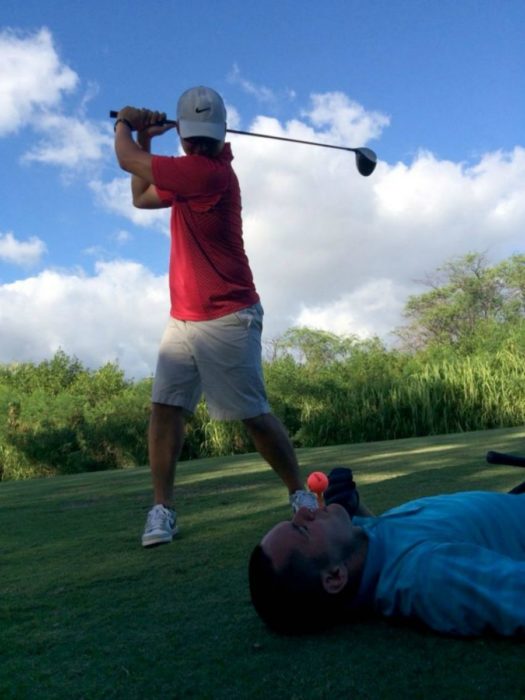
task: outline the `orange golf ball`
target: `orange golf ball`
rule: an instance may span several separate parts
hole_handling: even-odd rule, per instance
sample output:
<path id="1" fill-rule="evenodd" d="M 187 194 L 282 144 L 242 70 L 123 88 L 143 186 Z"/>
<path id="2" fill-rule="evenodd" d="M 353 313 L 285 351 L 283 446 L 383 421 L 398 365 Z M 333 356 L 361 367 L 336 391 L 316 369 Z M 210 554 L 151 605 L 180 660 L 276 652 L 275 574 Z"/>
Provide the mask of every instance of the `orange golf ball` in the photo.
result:
<path id="1" fill-rule="evenodd" d="M 317 494 L 320 494 L 324 492 L 328 486 L 329 481 L 327 476 L 323 472 L 317 471 L 310 474 L 307 479 L 307 485 L 310 491 Z"/>

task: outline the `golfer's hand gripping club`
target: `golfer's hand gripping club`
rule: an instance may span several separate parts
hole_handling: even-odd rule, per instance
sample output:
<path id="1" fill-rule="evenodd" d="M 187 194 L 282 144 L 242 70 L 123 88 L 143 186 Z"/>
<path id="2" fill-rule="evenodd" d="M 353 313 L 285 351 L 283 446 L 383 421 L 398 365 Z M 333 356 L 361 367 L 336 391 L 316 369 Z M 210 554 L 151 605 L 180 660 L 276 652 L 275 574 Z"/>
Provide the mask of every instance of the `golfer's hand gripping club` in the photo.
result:
<path id="1" fill-rule="evenodd" d="M 160 134 L 176 126 L 176 122 L 167 120 L 165 113 L 157 111 L 145 109 L 140 109 L 132 107 L 125 107 L 118 111 L 110 111 L 111 118 L 124 121 L 130 128 L 133 131 L 143 132 L 148 130 L 151 131 L 156 128 L 159 130 L 155 133 L 150 134 L 152 135 Z"/>

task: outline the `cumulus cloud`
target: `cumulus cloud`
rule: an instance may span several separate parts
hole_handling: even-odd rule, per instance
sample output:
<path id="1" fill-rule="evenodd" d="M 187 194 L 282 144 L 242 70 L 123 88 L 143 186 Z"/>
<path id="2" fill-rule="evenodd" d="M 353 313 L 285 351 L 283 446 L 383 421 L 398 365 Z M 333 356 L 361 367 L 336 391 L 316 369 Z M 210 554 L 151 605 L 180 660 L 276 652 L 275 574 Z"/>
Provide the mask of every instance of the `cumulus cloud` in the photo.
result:
<path id="1" fill-rule="evenodd" d="M 386 115 L 379 112 L 368 112 L 364 107 L 341 92 L 331 92 L 333 93 L 313 94 L 311 100 L 312 104 L 310 110 L 305 110 L 303 114 L 317 130 L 326 128 L 328 135 L 343 145 L 364 146 L 369 140 L 379 138 L 382 132 L 390 123 L 390 118 Z"/>
<path id="2" fill-rule="evenodd" d="M 398 164 L 387 171 L 375 187 L 378 221 L 383 222 L 397 233 L 402 226 L 406 238 L 416 239 L 416 231 L 426 233 L 426 242 L 435 251 L 437 247 L 454 248 L 470 243 L 470 247 L 478 250 L 490 246 L 516 241 L 525 219 L 525 207 L 522 195 L 522 190 L 525 178 L 525 149 L 517 146 L 511 153 L 498 152 L 487 154 L 476 164 L 471 166 L 447 161 L 439 161 L 430 153 L 421 152 L 410 166 Z"/>
<path id="3" fill-rule="evenodd" d="M 169 209 L 149 210 L 139 209 L 133 206 L 131 198 L 130 183 L 130 177 L 119 177 L 107 182 L 99 180 L 92 180 L 89 185 L 99 206 L 107 211 L 120 215 L 135 224 L 142 227 L 155 228 L 169 235 Z"/>
<path id="4" fill-rule="evenodd" d="M 35 33 L 29 34 L 6 30 L 0 31 L 0 93 L 2 97 L 2 108 L 0 112 L 0 136 L 15 132 L 23 125 L 31 121 L 39 110 L 56 108 L 60 103 L 63 94 L 72 91 L 78 84 L 78 75 L 67 66 L 62 64 L 55 49 L 50 31 L 44 28 Z"/>
<path id="5" fill-rule="evenodd" d="M 408 290 L 403 284 L 396 285 L 391 279 L 376 279 L 359 287 L 353 291 L 346 292 L 339 297 L 327 303 L 302 308 L 295 321 L 296 325 L 330 331 L 343 336 L 356 335 L 363 339 L 378 336 L 388 341 L 390 335 L 392 331 L 392 319 L 399 318 L 404 306 Z"/>
<path id="6" fill-rule="evenodd" d="M 86 87 L 75 114 L 66 114 L 63 110 L 63 96 L 73 93 L 80 86 L 80 79 L 74 71 L 62 62 L 55 47 L 51 33 L 46 27 L 34 33 L 25 33 L 8 30 L 0 31 L 0 94 L 2 98 L 2 108 L 0 114 L 0 137 L 18 131 L 23 126 L 30 126 L 39 136 L 39 141 L 28 149 L 22 157 L 23 162 L 38 162 L 56 166 L 69 172 L 83 170 L 104 161 L 110 153 L 113 142 L 111 129 L 109 125 L 86 119 L 86 109 L 89 102 L 97 93 L 99 87 L 91 81 Z"/>
<path id="7" fill-rule="evenodd" d="M 16 265 L 24 267 L 29 267 L 38 263 L 46 251 L 46 247 L 43 241 L 36 237 L 32 237 L 27 241 L 20 241 L 14 236 L 12 232 L 0 233 L 0 260 Z"/>
<path id="8" fill-rule="evenodd" d="M 128 261 L 97 263 L 94 275 L 90 276 L 81 271 L 65 272 L 47 270 L 36 276 L 0 286 L 0 326 L 2 330 L 2 342 L 0 346 L 0 362 L 40 361 L 48 358 L 60 348 L 70 355 L 75 355 L 89 366 L 98 367 L 101 363 L 117 360 L 130 376 L 138 377 L 147 376 L 153 372 L 159 340 L 168 312 L 167 280 L 165 276 L 156 276 L 139 264 Z"/>
<path id="9" fill-rule="evenodd" d="M 225 105 L 227 113 L 227 127 L 234 129 L 239 129 L 241 125 L 241 118 L 239 113 L 235 106 L 227 103 Z"/>
<path id="10" fill-rule="evenodd" d="M 35 161 L 74 170 L 83 169 L 101 161 L 112 153 L 113 143 L 113 137 L 109 127 L 98 126 L 75 117 L 47 113 L 41 115 L 35 127 L 37 131 L 43 134 L 41 141 L 27 151 L 23 157 L 24 161 Z"/>

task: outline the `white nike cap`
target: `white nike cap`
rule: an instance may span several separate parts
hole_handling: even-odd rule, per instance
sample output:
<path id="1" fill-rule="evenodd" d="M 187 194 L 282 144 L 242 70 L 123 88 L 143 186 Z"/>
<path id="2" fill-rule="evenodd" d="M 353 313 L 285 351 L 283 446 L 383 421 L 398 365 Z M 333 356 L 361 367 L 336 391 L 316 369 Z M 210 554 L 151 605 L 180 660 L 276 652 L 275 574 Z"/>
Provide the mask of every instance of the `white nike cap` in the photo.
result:
<path id="1" fill-rule="evenodd" d="M 219 94 L 210 88 L 199 86 L 187 90 L 180 96 L 177 107 L 177 121 L 179 129 L 179 133 L 182 138 L 200 137 L 207 137 L 220 141 L 224 141 L 226 132 L 226 111 L 223 100 Z"/>

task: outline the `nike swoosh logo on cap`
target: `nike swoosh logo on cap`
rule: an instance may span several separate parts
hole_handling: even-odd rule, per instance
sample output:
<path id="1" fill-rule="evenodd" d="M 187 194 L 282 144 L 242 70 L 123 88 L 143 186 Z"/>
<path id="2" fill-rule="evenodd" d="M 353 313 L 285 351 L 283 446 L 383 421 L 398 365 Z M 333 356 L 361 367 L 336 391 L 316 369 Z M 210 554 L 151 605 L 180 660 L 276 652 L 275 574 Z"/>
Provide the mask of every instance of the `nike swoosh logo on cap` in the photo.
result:
<path id="1" fill-rule="evenodd" d="M 210 107 L 202 108 L 201 109 L 197 107 L 196 110 L 195 108 L 196 113 L 201 113 L 205 111 L 210 111 L 211 109 Z"/>

